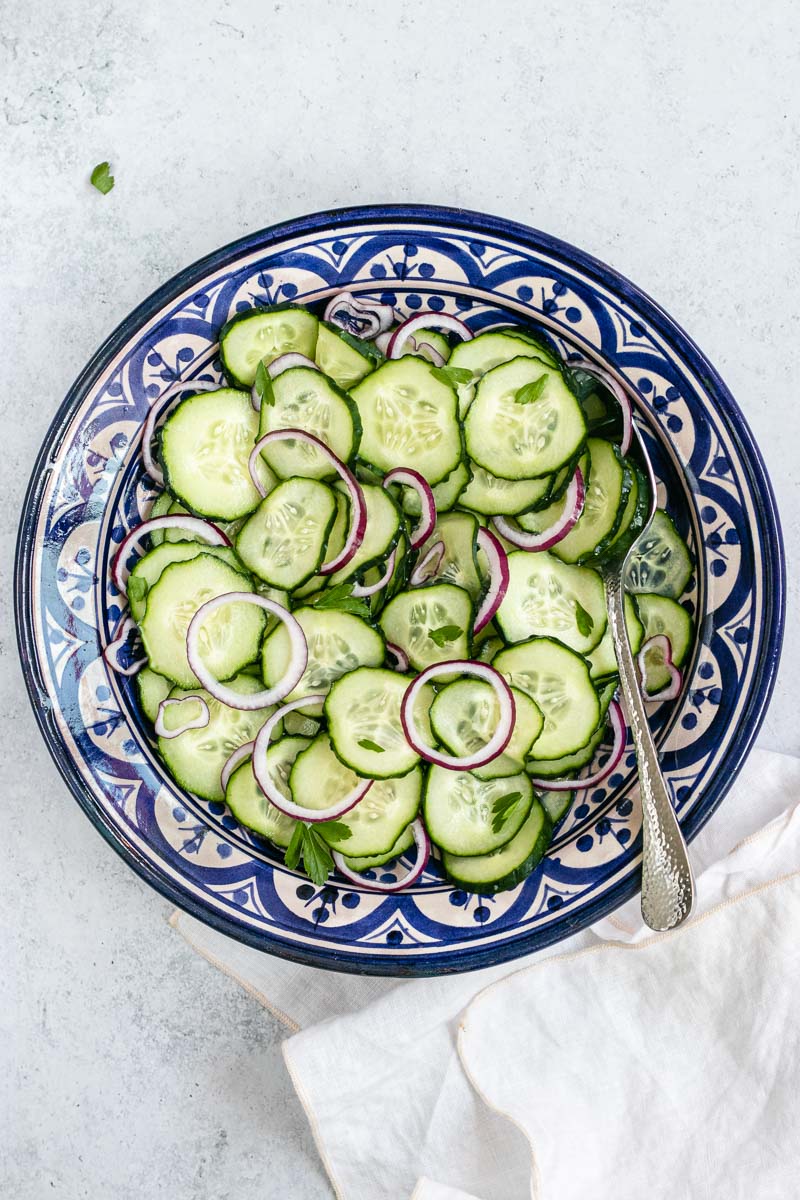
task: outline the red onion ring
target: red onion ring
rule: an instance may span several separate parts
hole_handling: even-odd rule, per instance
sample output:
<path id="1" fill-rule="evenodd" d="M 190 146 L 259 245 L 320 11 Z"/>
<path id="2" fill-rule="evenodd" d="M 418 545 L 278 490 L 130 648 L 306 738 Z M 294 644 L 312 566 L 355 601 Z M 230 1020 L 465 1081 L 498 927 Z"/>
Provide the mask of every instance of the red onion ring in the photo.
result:
<path id="1" fill-rule="evenodd" d="M 177 398 L 179 392 L 187 390 L 198 392 L 219 390 L 220 384 L 207 381 L 176 381 L 165 389 L 163 393 L 155 399 L 151 405 L 142 429 L 142 457 L 146 472 L 155 482 L 162 486 L 165 482 L 163 472 L 152 456 L 152 441 L 158 419 L 165 414 L 168 400 L 170 406 Z"/>
<path id="2" fill-rule="evenodd" d="M 376 346 L 384 356 L 393 335 L 393 331 L 388 330 L 378 335 L 374 340 Z"/>
<path id="3" fill-rule="evenodd" d="M 267 493 L 257 475 L 256 467 L 263 448 L 275 442 L 287 440 L 301 440 L 313 445 L 329 460 L 346 485 L 350 499 L 350 526 L 343 548 L 335 558 L 322 564 L 317 573 L 325 575 L 332 574 L 349 563 L 362 543 L 366 532 L 366 505 L 363 492 L 353 473 L 325 443 L 314 435 L 302 430 L 289 428 L 272 431 L 262 436 L 255 444 L 248 460 L 248 467 L 251 478 L 260 495 L 264 498 Z"/>
<path id="4" fill-rule="evenodd" d="M 121 593 L 125 594 L 127 580 L 129 573 L 125 568 L 125 558 L 132 547 L 148 534 L 164 529 L 183 529 L 193 534 L 195 538 L 215 546 L 232 546 L 229 538 L 213 522 L 189 515 L 175 514 L 157 517 L 146 520 L 129 532 L 121 543 L 114 557 L 111 568 L 112 580 Z"/>
<path id="5" fill-rule="evenodd" d="M 475 617 L 473 627 L 473 636 L 481 631 L 495 615 L 506 594 L 509 582 L 509 568 L 506 552 L 498 540 L 488 529 L 481 527 L 478 531 L 476 541 L 478 549 L 482 550 L 488 560 L 489 568 L 489 586 Z"/>
<path id="6" fill-rule="evenodd" d="M 402 879 L 385 883 L 366 879 L 347 865 L 342 854 L 335 850 L 332 855 L 337 869 L 345 878 L 359 886 L 362 890 L 385 893 L 398 892 L 416 882 L 423 872 L 430 857 L 431 843 L 422 820 L 418 818 L 411 824 L 417 849 L 417 857 L 413 866 Z"/>
<path id="7" fill-rule="evenodd" d="M 627 454 L 631 444 L 632 432 L 633 411 L 631 398 L 627 390 L 610 372 L 593 361 L 582 359 L 580 363 L 580 369 L 596 378 L 613 394 L 619 405 L 621 410 L 623 428 L 620 446 L 620 451 L 623 456 Z"/>
<path id="8" fill-rule="evenodd" d="M 394 483 L 410 487 L 419 495 L 421 509 L 421 520 L 409 538 L 410 548 L 415 549 L 422 545 L 431 535 L 436 524 L 437 514 L 435 499 L 432 489 L 422 474 L 413 468 L 398 467 L 387 472 L 383 480 L 383 487 Z"/>
<path id="9" fill-rule="evenodd" d="M 404 673 L 408 671 L 410 666 L 408 656 L 402 648 L 395 644 L 390 642 L 386 642 L 386 651 L 396 659 L 397 665 L 395 669 L 400 673 Z"/>
<path id="10" fill-rule="evenodd" d="M 311 704 L 324 702 L 325 694 L 314 694 L 297 699 L 280 707 L 264 724 L 258 732 L 253 749 L 253 772 L 259 787 L 268 800 L 285 815 L 311 824 L 336 819 L 352 809 L 368 792 L 375 780 L 362 780 L 351 792 L 328 808 L 315 810 L 305 808 L 288 799 L 275 788 L 266 768 L 267 753 L 272 732 L 276 725 L 291 711 Z"/>
<path id="11" fill-rule="evenodd" d="M 209 724 L 210 714 L 207 703 L 202 697 L 193 696 L 172 699 L 166 698 L 160 702 L 154 727 L 154 731 L 156 735 L 165 739 L 172 739 L 190 730 L 204 728 Z M 201 710 L 199 717 L 188 721 L 174 730 L 167 729 L 163 722 L 164 712 L 167 707 L 179 706 L 188 703 L 199 703 Z"/>
<path id="12" fill-rule="evenodd" d="M 407 741 L 418 754 L 436 765 L 452 770 L 471 770 L 485 765 L 492 761 L 504 751 L 512 736 L 516 717 L 516 708 L 514 698 L 508 683 L 498 671 L 487 664 L 471 660 L 452 660 L 434 664 L 418 674 L 406 690 L 401 706 L 401 721 Z M 496 729 L 486 746 L 472 755 L 460 756 L 450 755 L 426 744 L 417 726 L 414 714 L 414 705 L 423 686 L 432 679 L 455 673 L 462 676 L 473 676 L 490 684 L 498 698 L 500 714 Z"/>
<path id="13" fill-rule="evenodd" d="M 138 626 L 134 618 L 127 613 L 120 617 L 115 626 L 112 634 L 112 638 L 102 651 L 102 656 L 107 666 L 118 674 L 125 676 L 133 676 L 144 667 L 148 660 L 147 655 L 143 653 L 140 657 L 136 658 L 126 667 L 121 666 L 117 657 L 119 652 L 127 643 L 131 633 L 134 629 L 138 630 Z"/>
<path id="14" fill-rule="evenodd" d="M 386 352 L 389 359 L 399 358 L 407 340 L 417 332 L 426 329 L 437 329 L 454 333 L 464 341 L 472 340 L 474 335 L 467 325 L 457 317 L 447 314 L 428 311 L 418 313 L 407 319 L 395 330 L 389 343 Z"/>
<path id="15" fill-rule="evenodd" d="M 308 654 L 306 638 L 297 619 L 281 605 L 264 596 L 249 592 L 228 592 L 209 600 L 199 607 L 189 623 L 186 638 L 186 650 L 189 666 L 201 684 L 214 698 L 230 707 L 238 710 L 251 711 L 267 707 L 281 700 L 297 686 L 307 666 Z M 287 671 L 280 683 L 271 688 L 245 695 L 228 688 L 211 674 L 202 661 L 199 648 L 200 629 L 205 618 L 228 603 L 251 603 L 278 617 L 286 627 L 290 642 L 291 656 Z"/>
<path id="16" fill-rule="evenodd" d="M 371 597 L 388 584 L 393 574 L 395 568 L 397 548 L 395 547 L 388 556 L 384 573 L 378 581 L 370 585 L 366 585 L 357 583 L 353 585 L 351 592 L 352 597 L 364 598 Z"/>
<path id="17" fill-rule="evenodd" d="M 575 789 L 586 789 L 596 786 L 610 775 L 621 761 L 627 742 L 627 727 L 621 707 L 617 700 L 612 700 L 607 713 L 612 726 L 614 738 L 608 761 L 605 765 L 592 774 L 583 778 L 568 780 L 541 779 L 530 776 L 533 786 L 544 790 L 559 791 L 567 791 Z"/>
<path id="18" fill-rule="evenodd" d="M 637 657 L 637 661 L 644 697 L 648 702 L 652 702 L 676 699 L 680 693 L 683 681 L 683 674 L 674 664 L 670 639 L 665 635 L 654 635 L 643 644 Z M 670 676 L 670 682 L 657 693 L 646 693 L 645 684 L 647 671 L 646 656 L 649 649 L 659 649 L 663 652 L 664 665 Z"/>
<path id="19" fill-rule="evenodd" d="M 540 551 L 548 549 L 562 540 L 572 529 L 582 514 L 586 497 L 583 475 L 580 468 L 576 468 L 575 473 L 566 491 L 562 513 L 548 529 L 539 533 L 530 533 L 521 529 L 516 522 L 502 515 L 492 516 L 492 522 L 501 536 L 518 548 L 529 551 Z"/>
<path id="20" fill-rule="evenodd" d="M 445 553 L 445 546 L 443 541 L 436 541 L 427 551 L 411 573 L 409 580 L 410 586 L 417 586 L 436 575 L 438 571 Z"/>
<path id="21" fill-rule="evenodd" d="M 446 359 L 437 348 L 428 342 L 423 341 L 421 342 L 411 335 L 407 340 L 411 343 L 413 353 L 426 358 L 433 365 L 440 368 L 446 366 Z"/>
<path id="22" fill-rule="evenodd" d="M 229 780 L 234 771 L 248 758 L 252 755 L 253 749 L 255 744 L 255 740 L 250 740 L 234 750 L 223 765 L 220 775 L 220 784 L 223 792 L 226 792 Z"/>
<path id="23" fill-rule="evenodd" d="M 394 320 L 394 311 L 392 306 L 347 292 L 343 291 L 333 296 L 326 307 L 323 319 L 364 340 L 370 340 L 389 329 Z M 344 320 L 339 315 L 345 312 Z"/>

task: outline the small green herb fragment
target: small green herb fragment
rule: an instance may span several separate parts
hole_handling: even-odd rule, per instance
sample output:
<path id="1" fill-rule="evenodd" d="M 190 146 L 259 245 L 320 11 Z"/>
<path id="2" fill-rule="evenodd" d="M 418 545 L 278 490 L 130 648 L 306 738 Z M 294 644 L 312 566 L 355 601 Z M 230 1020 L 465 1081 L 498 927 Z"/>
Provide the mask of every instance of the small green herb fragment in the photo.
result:
<path id="1" fill-rule="evenodd" d="M 451 624 L 439 627 L 428 631 L 428 635 L 437 647 L 442 648 L 447 644 L 451 643 L 461 636 L 463 631 L 460 627 Z"/>
<path id="2" fill-rule="evenodd" d="M 526 405 L 534 402 L 540 398 L 546 386 L 548 377 L 547 372 L 534 381 L 524 385 L 518 389 L 515 395 L 515 403 L 522 405 Z"/>
<path id="3" fill-rule="evenodd" d="M 309 878 L 318 886 L 325 883 L 333 866 L 333 860 L 330 849 L 317 831 L 310 825 L 300 822 L 295 827 L 288 847 L 285 852 L 285 864 L 290 869 L 296 869 L 302 857 L 304 869 Z"/>
<path id="4" fill-rule="evenodd" d="M 260 360 L 257 367 L 254 384 L 255 391 L 261 403 L 270 406 L 274 406 L 275 398 L 271 380 L 268 373 L 263 360 Z"/>
<path id="5" fill-rule="evenodd" d="M 111 191 L 115 183 L 115 178 L 110 172 L 110 164 L 108 161 L 97 164 L 94 168 L 91 174 L 90 179 L 91 184 L 102 194 L 106 194 Z"/>
<path id="6" fill-rule="evenodd" d="M 378 753 L 384 753 L 386 749 L 370 739 L 365 738 L 358 741 L 358 745 L 366 750 Z"/>
<path id="7" fill-rule="evenodd" d="M 320 832 L 325 831 L 335 842 L 344 841 L 352 837 L 352 831 L 350 827 L 343 822 L 337 821 L 320 823 L 317 827 Z"/>
<path id="8" fill-rule="evenodd" d="M 522 798 L 522 793 L 518 791 L 499 796 L 494 801 L 492 807 L 493 818 L 492 823 L 492 830 L 495 834 L 499 833 L 515 806 Z"/>
<path id="9" fill-rule="evenodd" d="M 589 637 L 594 627 L 594 620 L 591 615 L 580 603 L 576 598 L 575 605 L 576 624 L 582 637 Z"/>
<path id="10" fill-rule="evenodd" d="M 314 602 L 313 607 L 319 610 L 337 610 L 361 617 L 366 620 L 370 618 L 370 611 L 367 603 L 364 599 L 352 596 L 353 583 L 342 583 L 326 591 Z"/>
<path id="11" fill-rule="evenodd" d="M 444 366 L 445 367 L 431 367 L 431 374 L 439 381 L 451 386 L 464 385 L 471 383 L 474 374 L 469 370 L 465 368 L 461 368 Z"/>
<path id="12" fill-rule="evenodd" d="M 288 847 L 285 849 L 285 863 L 288 869 L 296 869 L 302 856 L 303 836 L 303 831 L 305 827 L 301 822 L 295 825 Z"/>

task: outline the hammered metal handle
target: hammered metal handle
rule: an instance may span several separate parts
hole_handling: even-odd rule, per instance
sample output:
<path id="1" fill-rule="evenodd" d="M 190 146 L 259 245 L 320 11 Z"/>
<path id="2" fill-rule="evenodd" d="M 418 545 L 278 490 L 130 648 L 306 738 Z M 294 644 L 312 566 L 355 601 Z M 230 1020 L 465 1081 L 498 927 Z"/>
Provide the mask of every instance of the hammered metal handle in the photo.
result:
<path id="1" fill-rule="evenodd" d="M 652 930 L 663 931 L 677 927 L 690 915 L 694 901 L 694 883 L 685 843 L 659 766 L 656 749 L 651 734 L 624 619 L 624 593 L 621 570 L 608 572 L 605 579 L 607 609 L 619 670 L 621 686 L 637 759 L 643 817 L 643 864 L 641 910 L 644 921 Z"/>

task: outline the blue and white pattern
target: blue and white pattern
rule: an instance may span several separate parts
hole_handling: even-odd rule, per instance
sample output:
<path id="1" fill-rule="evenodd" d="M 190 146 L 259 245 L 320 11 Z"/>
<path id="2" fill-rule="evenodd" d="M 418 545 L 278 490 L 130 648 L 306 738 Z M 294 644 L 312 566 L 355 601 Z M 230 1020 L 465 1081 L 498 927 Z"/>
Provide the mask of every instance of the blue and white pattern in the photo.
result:
<path id="1" fill-rule="evenodd" d="M 698 635 L 680 701 L 653 711 L 666 774 L 685 831 L 691 837 L 720 803 L 757 731 L 771 690 L 782 634 L 784 586 L 780 534 L 769 482 L 744 420 L 713 369 L 670 319 L 626 281 L 575 249 L 529 229 L 491 218 L 444 209 L 380 208 L 322 214 L 251 236 L 185 271 L 132 314 L 89 364 L 58 414 L 36 465 L 23 519 L 17 565 L 19 643 L 31 697 L 49 747 L 72 791 L 104 836 L 152 885 L 200 918 L 260 948 L 315 965 L 356 972 L 420 974 L 466 970 L 525 954 L 569 934 L 622 902 L 637 887 L 641 821 L 632 753 L 603 785 L 579 796 L 538 870 L 518 889 L 486 899 L 446 886 L 434 861 L 410 893 L 386 897 L 335 880 L 320 889 L 284 866 L 280 856 L 238 824 L 223 806 L 180 792 L 158 765 L 129 681 L 108 671 L 100 653 L 125 606 L 109 579 L 109 561 L 126 530 L 145 516 L 155 494 L 141 467 L 141 431 L 149 406 L 175 379 L 219 379 L 216 339 L 220 324 L 240 309 L 289 301 L 319 305 L 340 288 L 364 292 L 408 315 L 424 308 L 457 313 L 475 330 L 510 321 L 535 322 L 567 353 L 579 351 L 612 367 L 632 385 L 668 508 L 692 546 L 699 567 L 689 596 L 698 617 Z"/>

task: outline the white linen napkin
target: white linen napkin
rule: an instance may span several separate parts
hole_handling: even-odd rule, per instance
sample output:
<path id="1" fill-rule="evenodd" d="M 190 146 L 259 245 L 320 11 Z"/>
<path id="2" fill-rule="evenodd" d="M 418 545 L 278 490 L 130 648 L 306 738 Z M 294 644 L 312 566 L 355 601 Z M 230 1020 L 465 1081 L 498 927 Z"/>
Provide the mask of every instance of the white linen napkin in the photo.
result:
<path id="1" fill-rule="evenodd" d="M 800 1066 L 798 979 L 800 930 L 800 860 L 800 760 L 756 749 L 720 811 L 691 846 L 698 881 L 698 905 L 691 924 L 673 934 L 655 936 L 643 928 L 636 899 L 593 927 L 527 960 L 461 976 L 403 982 L 352 977 L 298 967 L 239 945 L 179 912 L 172 923 L 205 957 L 230 974 L 285 1023 L 293 1035 L 284 1045 L 285 1058 L 337 1197 L 347 1200 L 569 1200 L 574 1196 L 687 1200 L 787 1197 L 800 1173 L 800 1102 L 789 1082 Z"/>

